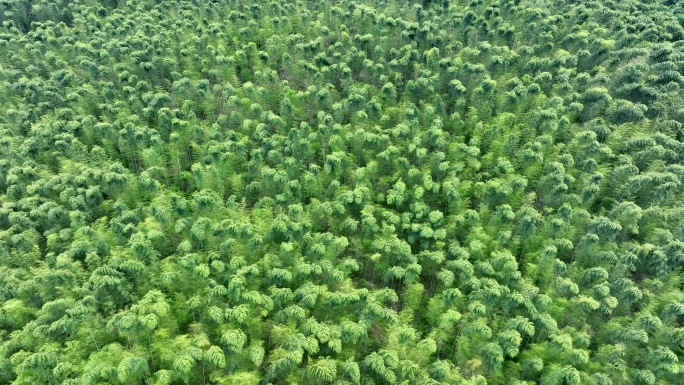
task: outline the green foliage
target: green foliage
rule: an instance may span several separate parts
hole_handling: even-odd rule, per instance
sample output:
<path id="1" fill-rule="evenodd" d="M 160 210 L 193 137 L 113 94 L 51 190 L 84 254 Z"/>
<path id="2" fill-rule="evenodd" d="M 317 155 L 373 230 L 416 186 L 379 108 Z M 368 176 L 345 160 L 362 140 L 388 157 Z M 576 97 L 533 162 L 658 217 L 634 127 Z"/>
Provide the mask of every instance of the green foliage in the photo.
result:
<path id="1" fill-rule="evenodd" d="M 6 0 L 0 8 L 0 166 L 0 383 L 5 384 L 647 384 L 679 384 L 684 370 L 684 298 L 681 275 L 684 264 L 684 181 L 683 6 L 674 1 L 420 1 L 385 0 L 208 2 Z"/>

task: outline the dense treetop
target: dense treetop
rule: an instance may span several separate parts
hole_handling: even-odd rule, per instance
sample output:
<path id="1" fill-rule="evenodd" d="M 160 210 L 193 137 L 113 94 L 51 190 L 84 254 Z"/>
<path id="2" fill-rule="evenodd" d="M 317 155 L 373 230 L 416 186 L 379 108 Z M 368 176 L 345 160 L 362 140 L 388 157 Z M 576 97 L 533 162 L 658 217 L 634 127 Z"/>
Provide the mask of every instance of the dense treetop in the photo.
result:
<path id="1" fill-rule="evenodd" d="M 248 1 L 2 0 L 0 4 L 0 381 L 1 385 L 176 384 L 403 384 L 678 385 L 684 376 L 684 92 L 684 5 L 676 1 L 454 0 L 298 0 Z"/>

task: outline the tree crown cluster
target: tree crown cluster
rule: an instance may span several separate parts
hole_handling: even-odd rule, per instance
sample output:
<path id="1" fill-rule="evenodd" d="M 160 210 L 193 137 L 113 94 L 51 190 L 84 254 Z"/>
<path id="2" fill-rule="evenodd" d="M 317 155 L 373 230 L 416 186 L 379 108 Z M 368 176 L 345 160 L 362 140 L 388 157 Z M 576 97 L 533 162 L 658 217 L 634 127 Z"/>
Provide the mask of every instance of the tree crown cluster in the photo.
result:
<path id="1" fill-rule="evenodd" d="M 463 0 L 268 0 L 243 1 L 7 0 L 0 2 L 0 258 L 0 383 L 18 385 L 249 384 L 413 384 L 676 385 L 684 375 L 684 187 L 684 5 L 673 1 Z"/>

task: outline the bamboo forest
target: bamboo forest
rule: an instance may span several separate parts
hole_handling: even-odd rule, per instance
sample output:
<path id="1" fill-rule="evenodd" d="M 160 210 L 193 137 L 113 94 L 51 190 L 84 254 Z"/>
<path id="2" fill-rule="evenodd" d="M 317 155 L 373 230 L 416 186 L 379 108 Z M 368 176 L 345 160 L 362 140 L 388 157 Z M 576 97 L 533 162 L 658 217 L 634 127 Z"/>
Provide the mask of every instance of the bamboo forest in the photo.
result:
<path id="1" fill-rule="evenodd" d="M 684 385 L 684 90 L 684 1 L 671 0 L 0 0 L 0 384 L 15 385 L 488 385 Z"/>

